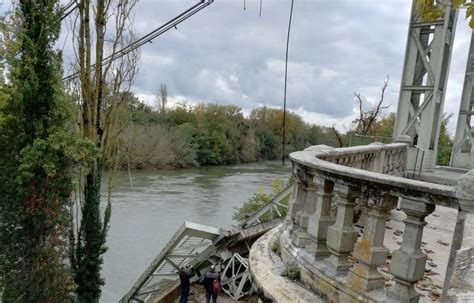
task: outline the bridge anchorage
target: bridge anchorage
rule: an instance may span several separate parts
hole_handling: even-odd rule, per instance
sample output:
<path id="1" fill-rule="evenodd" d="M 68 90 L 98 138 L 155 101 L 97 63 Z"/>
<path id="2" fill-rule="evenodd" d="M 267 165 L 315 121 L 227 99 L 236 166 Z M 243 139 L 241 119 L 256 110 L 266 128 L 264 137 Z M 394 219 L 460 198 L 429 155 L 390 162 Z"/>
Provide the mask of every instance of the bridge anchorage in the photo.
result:
<path id="1" fill-rule="evenodd" d="M 185 222 L 177 231 L 167 244 L 141 275 L 132 287 L 120 301 L 120 303 L 155 302 L 165 298 L 169 293 L 178 288 L 179 284 L 178 269 L 185 264 L 191 264 L 198 273 L 205 273 L 213 265 L 221 269 L 222 281 L 222 288 L 231 298 L 238 300 L 253 291 L 253 285 L 250 274 L 247 256 L 251 246 L 255 240 L 265 233 L 282 223 L 287 212 L 287 206 L 282 201 L 291 194 L 292 185 L 289 185 L 265 205 L 236 227 L 227 231 L 222 229 L 190 222 Z M 199 277 L 195 277 L 192 282 L 198 281 Z"/>

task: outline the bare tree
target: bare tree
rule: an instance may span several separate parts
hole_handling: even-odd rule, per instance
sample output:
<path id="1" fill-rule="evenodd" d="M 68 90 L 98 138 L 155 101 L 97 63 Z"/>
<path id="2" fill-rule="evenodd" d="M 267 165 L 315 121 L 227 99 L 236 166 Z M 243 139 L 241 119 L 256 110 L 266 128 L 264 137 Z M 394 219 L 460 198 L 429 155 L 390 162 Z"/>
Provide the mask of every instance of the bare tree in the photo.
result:
<path id="1" fill-rule="evenodd" d="M 79 103 L 82 116 L 80 120 L 84 141 L 92 146 L 93 150 L 83 160 L 83 175 L 79 176 L 80 184 L 77 207 L 75 211 L 76 221 L 71 225 L 76 227 L 71 234 L 72 251 L 71 262 L 77 286 L 76 292 L 80 302 L 95 302 L 99 299 L 103 282 L 100 273 L 102 262 L 102 254 L 106 251 L 105 242 L 111 211 L 110 193 L 112 188 L 112 179 L 117 165 L 119 136 L 125 127 L 118 110 L 122 101 L 123 93 L 128 91 L 137 72 L 139 54 L 137 50 L 128 53 L 124 56 L 118 51 L 134 40 L 132 25 L 133 20 L 131 12 L 138 0 L 78 0 L 78 15 L 73 24 L 75 51 L 79 78 L 77 84 L 80 97 Z M 101 175 L 104 164 L 109 167 L 108 203 L 102 220 L 99 212 Z"/>
<path id="2" fill-rule="evenodd" d="M 157 95 L 157 106 L 160 113 L 163 114 L 166 112 L 166 106 L 168 102 L 168 92 L 166 84 L 160 84 L 160 89 Z"/>
<path id="3" fill-rule="evenodd" d="M 335 125 L 332 125 L 331 129 L 333 132 L 338 142 L 339 146 L 339 147 L 343 147 L 343 140 L 342 135 L 335 127 Z"/>
<path id="4" fill-rule="evenodd" d="M 383 103 L 386 90 L 390 79 L 388 75 L 382 86 L 380 96 L 376 104 L 369 109 L 364 109 L 364 103 L 367 103 L 363 99 L 360 93 L 354 92 L 358 106 L 359 110 L 359 114 L 357 118 L 353 120 L 350 129 L 346 132 L 350 133 L 354 133 L 358 135 L 376 135 L 376 126 L 378 121 L 381 117 L 383 110 L 389 108 L 390 105 L 385 106 Z M 339 147 L 343 147 L 343 139 L 345 135 L 340 132 L 336 129 L 334 124 L 331 129 L 335 136 L 338 142 Z"/>
<path id="5" fill-rule="evenodd" d="M 359 117 L 352 122 L 353 127 L 352 127 L 355 132 L 360 135 L 367 135 L 374 131 L 375 123 L 380 116 L 383 110 L 389 108 L 391 105 L 384 106 L 383 104 L 385 91 L 390 80 L 388 74 L 386 79 L 381 89 L 381 94 L 378 101 L 374 106 L 367 110 L 363 106 L 364 102 L 362 98 L 360 93 L 354 92 L 359 109 Z"/>

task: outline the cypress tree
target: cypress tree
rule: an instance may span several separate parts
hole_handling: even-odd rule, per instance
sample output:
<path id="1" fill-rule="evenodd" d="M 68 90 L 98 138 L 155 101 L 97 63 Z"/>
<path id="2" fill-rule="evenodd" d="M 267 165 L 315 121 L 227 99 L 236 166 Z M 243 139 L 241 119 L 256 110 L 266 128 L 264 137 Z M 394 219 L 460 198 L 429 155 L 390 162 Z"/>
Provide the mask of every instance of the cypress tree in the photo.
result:
<path id="1" fill-rule="evenodd" d="M 68 260 L 68 241 L 70 220 L 68 207 L 72 188 L 71 175 L 72 149 L 74 145 L 73 124 L 74 119 L 73 108 L 62 93 L 61 84 L 61 54 L 52 48 L 60 33 L 60 17 L 59 0 L 21 0 L 18 5 L 14 30 L 16 41 L 9 45 L 16 45 L 18 49 L 7 49 L 8 57 L 9 83 L 0 88 L 4 99 L 1 103 L 0 114 L 0 205 L 0 270 L 2 285 L 1 295 L 4 302 L 69 302 L 73 285 Z"/>

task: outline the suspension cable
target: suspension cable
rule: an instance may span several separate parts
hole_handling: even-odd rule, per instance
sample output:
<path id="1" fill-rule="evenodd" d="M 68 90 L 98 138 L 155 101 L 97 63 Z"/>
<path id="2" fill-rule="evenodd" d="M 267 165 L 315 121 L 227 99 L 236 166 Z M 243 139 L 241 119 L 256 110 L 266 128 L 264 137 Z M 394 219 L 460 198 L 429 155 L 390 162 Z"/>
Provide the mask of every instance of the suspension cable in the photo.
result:
<path id="1" fill-rule="evenodd" d="M 209 5 L 213 3 L 214 0 L 210 0 L 206 1 L 202 0 L 199 2 L 180 14 L 137 40 L 128 45 L 112 54 L 102 59 L 102 65 L 107 64 L 117 59 L 122 57 L 145 44 L 150 42 L 162 34 L 173 28 L 176 28 L 176 26 L 203 9 Z M 76 77 L 81 73 L 75 72 L 63 78 L 64 81 L 72 79 Z M 94 68 L 95 64 L 93 64 L 91 68 Z"/>
<path id="2" fill-rule="evenodd" d="M 282 164 L 285 165 L 285 147 L 286 117 L 286 111 L 287 89 L 287 78 L 288 58 L 289 46 L 290 34 L 292 18 L 294 1 L 295 0 L 291 0 L 291 5 L 289 19 L 287 37 L 286 50 L 285 67 L 284 88 L 284 95 L 283 116 L 283 122 L 282 149 Z"/>
<path id="3" fill-rule="evenodd" d="M 74 0 L 72 1 L 71 1 L 62 8 L 63 14 L 62 12 L 61 21 L 68 17 L 74 10 L 78 8 L 78 3 Z"/>

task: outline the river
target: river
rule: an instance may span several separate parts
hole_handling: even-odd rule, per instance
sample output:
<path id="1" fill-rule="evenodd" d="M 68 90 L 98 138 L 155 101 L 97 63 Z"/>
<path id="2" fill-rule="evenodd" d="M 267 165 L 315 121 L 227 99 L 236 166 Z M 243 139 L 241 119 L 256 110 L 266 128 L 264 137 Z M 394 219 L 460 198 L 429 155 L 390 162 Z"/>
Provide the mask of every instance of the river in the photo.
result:
<path id="1" fill-rule="evenodd" d="M 103 275 L 106 283 L 102 290 L 101 302 L 109 303 L 116 302 L 125 294 L 152 260 L 184 221 L 189 221 L 216 227 L 228 228 L 237 223 L 231 219 L 235 209 L 246 201 L 262 186 L 271 192 L 271 181 L 278 177 L 286 183 L 290 173 L 289 166 L 284 167 L 277 160 L 257 163 L 163 171 L 132 171 L 133 192 L 126 172 L 120 172 L 116 175 L 113 195 L 111 223 L 107 240 L 108 251 L 104 255 Z M 102 201 L 106 199 L 105 183 L 103 187 Z"/>

